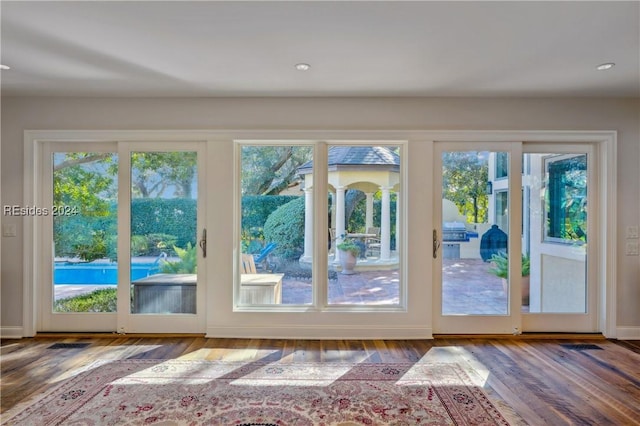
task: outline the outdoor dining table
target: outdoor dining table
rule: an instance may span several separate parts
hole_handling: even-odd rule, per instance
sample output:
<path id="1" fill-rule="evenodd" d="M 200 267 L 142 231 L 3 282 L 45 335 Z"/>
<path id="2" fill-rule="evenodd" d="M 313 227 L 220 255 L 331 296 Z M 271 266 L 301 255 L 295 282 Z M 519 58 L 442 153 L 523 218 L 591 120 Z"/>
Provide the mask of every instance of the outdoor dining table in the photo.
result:
<path id="1" fill-rule="evenodd" d="M 372 238 L 377 238 L 377 234 L 373 233 L 349 233 L 345 236 L 348 238 L 356 239 L 362 243 L 362 247 L 364 247 L 364 250 L 362 250 L 359 257 L 363 259 L 366 259 L 366 253 L 368 248 L 367 245 L 367 239 Z"/>

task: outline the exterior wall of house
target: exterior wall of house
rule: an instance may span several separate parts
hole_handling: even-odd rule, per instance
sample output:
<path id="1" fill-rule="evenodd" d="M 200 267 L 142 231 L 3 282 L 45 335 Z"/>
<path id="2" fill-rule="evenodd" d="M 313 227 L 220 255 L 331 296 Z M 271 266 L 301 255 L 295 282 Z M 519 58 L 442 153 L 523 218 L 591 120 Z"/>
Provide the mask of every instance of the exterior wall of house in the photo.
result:
<path id="1" fill-rule="evenodd" d="M 104 130 L 217 129 L 314 130 L 618 130 L 617 160 L 618 198 L 617 324 L 631 335 L 640 338 L 640 280 L 640 256 L 625 256 L 625 227 L 640 223 L 640 99 L 554 99 L 374 98 L 175 98 L 93 98 L 1 97 L 1 141 L 2 205 L 23 205 L 23 130 L 87 129 Z M 2 216 L 2 224 L 14 224 L 17 229 L 17 237 L 2 237 L 1 282 L 1 322 L 3 333 L 19 332 L 23 321 L 23 259 L 22 220 L 18 217 Z M 412 216 L 411 206 L 429 207 L 430 201 L 423 201 L 424 185 L 431 180 L 430 170 L 415 170 L 409 176 L 417 181 L 408 182 L 409 221 L 407 228 L 409 233 L 425 230 L 425 218 Z M 409 145 L 409 162 L 417 169 L 421 159 L 411 157 L 412 153 L 426 155 L 424 149 Z M 218 241 L 231 243 L 231 238 L 223 234 Z M 221 155 L 231 156 L 231 151 L 225 147 Z M 220 217 L 228 219 L 232 214 L 225 213 Z M 232 185 L 230 180 L 227 184 L 230 192 Z M 427 305 L 430 296 L 425 294 Z"/>

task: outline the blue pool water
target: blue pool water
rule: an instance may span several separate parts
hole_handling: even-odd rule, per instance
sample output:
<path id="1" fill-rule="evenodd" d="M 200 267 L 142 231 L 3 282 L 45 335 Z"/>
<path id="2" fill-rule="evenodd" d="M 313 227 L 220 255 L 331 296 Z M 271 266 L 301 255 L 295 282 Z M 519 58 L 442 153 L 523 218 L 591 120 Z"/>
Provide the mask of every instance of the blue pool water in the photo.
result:
<path id="1" fill-rule="evenodd" d="M 117 263 L 99 262 L 101 263 L 80 263 L 66 262 L 60 263 L 56 262 L 54 268 L 54 284 L 117 284 Z M 159 265 L 157 261 L 149 263 L 131 263 L 131 282 L 154 274 L 159 273 Z"/>

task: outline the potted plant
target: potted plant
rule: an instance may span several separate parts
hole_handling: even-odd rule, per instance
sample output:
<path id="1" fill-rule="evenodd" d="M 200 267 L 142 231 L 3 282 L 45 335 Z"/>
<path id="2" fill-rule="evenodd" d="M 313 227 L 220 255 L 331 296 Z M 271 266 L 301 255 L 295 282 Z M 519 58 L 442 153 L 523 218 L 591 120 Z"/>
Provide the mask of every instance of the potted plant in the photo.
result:
<path id="1" fill-rule="evenodd" d="M 350 275 L 355 273 L 354 269 L 357 262 L 357 258 L 360 252 L 360 246 L 353 241 L 349 239 L 345 239 L 336 246 L 340 253 L 339 257 L 342 268 L 341 274 Z"/>
<path id="2" fill-rule="evenodd" d="M 506 295 L 508 284 L 508 273 L 509 265 L 507 252 L 500 252 L 496 254 L 493 254 L 490 260 L 493 266 L 488 271 L 502 279 L 503 289 Z M 530 257 L 526 254 L 522 254 L 521 258 L 522 260 L 522 305 L 529 305 L 530 287 Z"/>

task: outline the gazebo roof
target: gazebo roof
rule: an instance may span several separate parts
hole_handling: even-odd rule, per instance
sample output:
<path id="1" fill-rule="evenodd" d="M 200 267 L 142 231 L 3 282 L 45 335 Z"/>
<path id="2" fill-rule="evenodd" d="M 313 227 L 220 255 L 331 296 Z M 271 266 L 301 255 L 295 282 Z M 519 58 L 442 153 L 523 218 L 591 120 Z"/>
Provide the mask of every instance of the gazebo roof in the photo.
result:
<path id="1" fill-rule="evenodd" d="M 399 155 L 394 152 L 392 148 L 384 146 L 330 146 L 328 153 L 328 162 L 329 170 L 346 170 L 350 169 L 369 170 L 386 170 L 399 172 L 400 160 Z M 313 161 L 309 161 L 298 168 L 299 174 L 308 174 L 312 172 L 313 166 Z"/>

